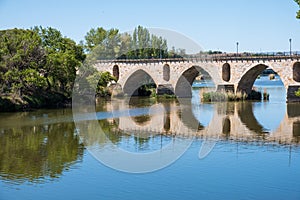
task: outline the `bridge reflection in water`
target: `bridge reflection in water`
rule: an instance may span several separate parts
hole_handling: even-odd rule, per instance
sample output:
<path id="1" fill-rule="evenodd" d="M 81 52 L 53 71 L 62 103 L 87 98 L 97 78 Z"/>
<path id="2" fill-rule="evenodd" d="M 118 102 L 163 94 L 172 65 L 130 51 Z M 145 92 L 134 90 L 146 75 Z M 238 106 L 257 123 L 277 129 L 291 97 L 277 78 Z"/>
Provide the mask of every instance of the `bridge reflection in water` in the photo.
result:
<path id="1" fill-rule="evenodd" d="M 0 179 L 14 183 L 33 182 L 42 182 L 58 178 L 66 171 L 75 167 L 77 163 L 82 161 L 84 149 L 93 146 L 101 147 L 112 144 L 130 151 L 146 152 L 160 149 L 173 142 L 197 138 L 215 142 L 220 141 L 249 142 L 257 142 L 264 144 L 292 145 L 300 146 L 300 104 L 286 104 L 286 109 L 282 114 L 281 121 L 271 129 L 265 125 L 257 116 L 255 103 L 251 102 L 200 104 L 189 99 L 167 100 L 160 101 L 151 99 L 132 98 L 125 100 L 117 99 L 99 104 L 95 107 L 99 112 L 96 116 L 105 116 L 99 119 L 91 118 L 82 118 L 83 124 L 88 126 L 87 132 L 82 132 L 74 124 L 71 109 L 53 110 L 42 110 L 26 113 L 2 113 L 0 119 Z M 100 125 L 105 134 L 97 133 L 94 125 Z M 260 117 L 273 119 L 274 115 L 264 116 Z M 87 113 L 90 108 L 83 108 Z M 88 123 L 93 120 L 97 123 Z M 213 148 L 213 143 L 208 147 Z"/>
<path id="2" fill-rule="evenodd" d="M 254 110 L 255 103 L 251 102 L 228 102 L 212 104 L 204 108 L 203 104 L 193 105 L 188 99 L 179 99 L 176 101 L 166 100 L 159 102 L 152 102 L 152 105 L 148 105 L 146 113 L 138 116 L 134 109 L 138 107 L 140 98 L 132 98 L 129 100 L 114 100 L 106 106 L 108 110 L 114 112 L 118 110 L 128 110 L 126 116 L 101 120 L 101 127 L 110 127 L 110 129 L 104 128 L 107 135 L 117 135 L 121 138 L 125 135 L 133 135 L 138 138 L 148 139 L 160 135 L 184 137 L 193 137 L 220 140 L 255 141 L 259 141 L 268 143 L 289 144 L 298 144 L 300 141 L 300 108 L 299 104 L 287 104 L 286 109 L 282 116 L 275 116 L 282 118 L 280 123 L 276 124 L 273 123 L 276 128 L 271 129 L 268 127 L 264 127 L 263 123 L 256 118 Z M 272 121 L 276 121 L 273 115 L 266 116 L 266 113 L 260 113 L 262 118 L 268 118 Z M 200 122 L 203 118 L 206 122 Z"/>

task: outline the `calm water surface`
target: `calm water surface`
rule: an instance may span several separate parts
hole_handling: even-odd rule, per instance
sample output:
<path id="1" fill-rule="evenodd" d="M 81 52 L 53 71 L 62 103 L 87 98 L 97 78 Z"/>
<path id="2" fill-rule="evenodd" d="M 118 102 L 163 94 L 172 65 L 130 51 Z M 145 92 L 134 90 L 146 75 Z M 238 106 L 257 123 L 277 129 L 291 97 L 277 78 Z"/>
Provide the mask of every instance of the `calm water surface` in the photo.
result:
<path id="1" fill-rule="evenodd" d="M 95 132 L 82 133 L 74 123 L 71 109 L 48 110 L 38 110 L 33 112 L 19 113 L 0 113 L 0 200 L 13 199 L 163 199 L 300 199 L 300 104 L 285 104 L 285 90 L 279 81 L 270 82 L 264 76 L 254 83 L 258 90 L 267 90 L 270 94 L 270 102 L 226 103 L 202 104 L 199 97 L 200 89 L 193 89 L 193 99 L 189 102 L 169 100 L 137 99 L 131 99 L 128 104 L 123 105 L 121 101 L 113 102 L 100 101 L 97 105 L 98 123 L 105 132 L 106 138 Z M 117 171 L 102 164 L 90 154 L 87 148 L 92 146 L 100 149 L 109 142 L 129 152 L 138 153 L 144 153 L 159 150 L 167 145 L 193 136 L 193 142 L 186 152 L 175 162 L 165 168 L 149 173 L 133 174 Z M 199 159 L 199 151 L 204 142 L 212 138 L 217 142 L 205 158 Z M 158 105 L 165 110 L 163 114 L 151 114 L 151 109 Z M 176 129 L 177 125 L 186 128 L 187 132 L 181 132 Z"/>

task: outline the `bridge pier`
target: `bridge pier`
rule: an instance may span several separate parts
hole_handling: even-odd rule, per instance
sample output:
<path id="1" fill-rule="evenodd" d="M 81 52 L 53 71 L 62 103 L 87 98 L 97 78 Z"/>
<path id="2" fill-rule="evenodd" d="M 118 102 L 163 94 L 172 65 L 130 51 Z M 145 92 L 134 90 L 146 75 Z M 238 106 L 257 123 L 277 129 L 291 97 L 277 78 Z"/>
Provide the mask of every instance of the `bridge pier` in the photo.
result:
<path id="1" fill-rule="evenodd" d="M 169 95 L 174 95 L 174 89 L 172 85 L 170 84 L 160 84 L 157 86 L 156 93 L 158 95 L 166 95 L 164 94 Z"/>

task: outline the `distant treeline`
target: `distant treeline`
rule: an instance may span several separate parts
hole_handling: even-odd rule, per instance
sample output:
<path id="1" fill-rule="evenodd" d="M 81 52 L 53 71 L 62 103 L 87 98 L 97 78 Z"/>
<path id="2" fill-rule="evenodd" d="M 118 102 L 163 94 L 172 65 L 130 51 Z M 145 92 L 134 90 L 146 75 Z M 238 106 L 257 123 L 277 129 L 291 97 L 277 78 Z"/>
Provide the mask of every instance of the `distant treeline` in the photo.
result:
<path id="1" fill-rule="evenodd" d="M 102 28 L 102 27 L 90 30 L 85 37 L 85 42 L 80 42 L 86 51 L 92 59 L 139 59 L 162 58 L 173 58 L 184 57 L 186 54 L 184 49 L 176 49 L 172 46 L 171 50 L 168 50 L 167 40 L 159 36 L 150 33 L 148 29 L 141 26 L 136 27 L 132 34 L 126 33 L 121 34 L 118 29 L 114 29 L 106 30 Z"/>

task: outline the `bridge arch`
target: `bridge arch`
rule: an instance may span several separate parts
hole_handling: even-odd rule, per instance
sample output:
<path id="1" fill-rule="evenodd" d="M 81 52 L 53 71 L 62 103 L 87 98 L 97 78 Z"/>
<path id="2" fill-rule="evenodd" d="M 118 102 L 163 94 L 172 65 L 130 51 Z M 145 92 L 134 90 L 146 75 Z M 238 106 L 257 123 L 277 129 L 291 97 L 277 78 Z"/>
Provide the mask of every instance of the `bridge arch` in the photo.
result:
<path id="1" fill-rule="evenodd" d="M 238 83 L 237 87 L 237 91 L 240 92 L 248 94 L 250 94 L 252 90 L 253 85 L 256 79 L 264 70 L 268 68 L 268 66 L 264 64 L 258 64 L 254 66 L 252 66 L 247 70 L 243 74 L 241 78 Z"/>
<path id="2" fill-rule="evenodd" d="M 180 74 L 178 79 L 175 85 L 175 95 L 178 97 L 184 98 L 188 98 L 192 97 L 192 93 L 191 88 L 192 84 L 197 76 L 198 76 L 200 71 L 205 71 L 210 77 L 215 84 L 214 76 L 212 76 L 212 75 L 209 71 L 204 68 L 197 65 L 194 65 L 185 70 Z"/>
<path id="3" fill-rule="evenodd" d="M 266 69 L 268 68 L 273 70 L 273 71 L 277 73 L 286 89 L 287 89 L 290 83 L 289 84 L 289 79 L 291 79 L 286 77 L 288 76 L 285 76 L 285 72 L 282 69 L 284 68 L 278 63 L 269 63 L 269 65 L 260 63 L 259 64 L 253 65 L 249 67 L 245 71 L 242 75 L 238 82 L 236 91 L 239 91 L 247 94 L 251 93 L 252 88 L 255 81 L 258 76 L 259 75 Z"/>
<path id="4" fill-rule="evenodd" d="M 139 96 L 139 88 L 144 85 L 149 84 L 154 84 L 156 88 L 157 84 L 153 78 L 149 73 L 142 69 L 138 69 L 132 73 L 130 73 L 129 77 L 124 81 L 123 88 L 123 92 L 129 96 Z"/>

